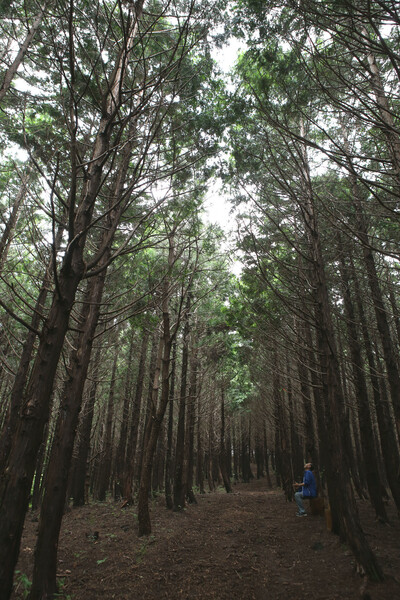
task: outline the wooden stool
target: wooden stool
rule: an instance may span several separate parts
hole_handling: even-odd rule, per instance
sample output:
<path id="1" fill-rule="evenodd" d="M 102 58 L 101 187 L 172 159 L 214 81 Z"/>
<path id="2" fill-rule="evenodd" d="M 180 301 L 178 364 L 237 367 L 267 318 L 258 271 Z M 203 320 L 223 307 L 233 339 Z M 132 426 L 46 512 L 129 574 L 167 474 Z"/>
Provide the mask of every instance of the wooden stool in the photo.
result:
<path id="1" fill-rule="evenodd" d="M 324 516 L 325 505 L 323 497 L 318 497 L 314 498 L 310 498 L 310 510 L 312 515 L 323 516 Z"/>

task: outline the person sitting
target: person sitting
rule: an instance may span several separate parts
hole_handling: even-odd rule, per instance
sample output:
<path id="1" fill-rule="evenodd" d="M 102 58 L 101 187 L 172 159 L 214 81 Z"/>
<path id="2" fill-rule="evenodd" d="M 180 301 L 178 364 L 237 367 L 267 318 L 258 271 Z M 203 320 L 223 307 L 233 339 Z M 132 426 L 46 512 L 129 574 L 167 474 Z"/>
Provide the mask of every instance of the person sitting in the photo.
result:
<path id="1" fill-rule="evenodd" d="M 303 502 L 303 498 L 315 498 L 317 495 L 316 481 L 313 472 L 313 467 L 312 463 L 306 463 L 304 466 L 304 472 L 303 479 L 302 483 L 294 483 L 292 487 L 299 488 L 297 492 L 294 495 L 298 510 L 296 516 L 302 517 L 307 515 Z"/>

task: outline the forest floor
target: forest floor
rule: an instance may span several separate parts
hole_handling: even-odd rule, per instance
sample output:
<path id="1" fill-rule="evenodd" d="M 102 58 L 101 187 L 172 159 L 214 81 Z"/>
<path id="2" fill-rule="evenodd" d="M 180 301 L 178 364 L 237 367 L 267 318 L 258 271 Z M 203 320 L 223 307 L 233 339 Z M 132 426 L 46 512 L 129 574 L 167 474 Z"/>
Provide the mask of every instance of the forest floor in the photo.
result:
<path id="1" fill-rule="evenodd" d="M 266 479 L 247 484 L 236 484 L 232 495 L 221 491 L 197 496 L 197 504 L 190 505 L 181 513 L 166 511 L 162 497 L 152 503 L 152 535 L 146 538 L 137 537 L 136 506 L 121 509 L 117 502 L 97 503 L 69 511 L 65 516 L 59 546 L 59 564 L 60 598 L 75 600 L 157 600 L 161 599 L 220 600 L 292 600 L 351 600 L 355 599 L 394 600 L 400 597 L 400 523 L 391 504 L 389 508 L 391 525 L 377 524 L 367 501 L 359 503 L 360 513 L 367 538 L 385 572 L 386 578 L 383 584 L 372 584 L 357 574 L 351 552 L 327 529 L 324 517 L 318 516 L 296 517 L 295 503 L 286 503 L 282 491 L 268 489 Z M 15 584 L 13 599 L 23 599 L 32 567 L 37 521 L 31 513 L 27 519 Z"/>

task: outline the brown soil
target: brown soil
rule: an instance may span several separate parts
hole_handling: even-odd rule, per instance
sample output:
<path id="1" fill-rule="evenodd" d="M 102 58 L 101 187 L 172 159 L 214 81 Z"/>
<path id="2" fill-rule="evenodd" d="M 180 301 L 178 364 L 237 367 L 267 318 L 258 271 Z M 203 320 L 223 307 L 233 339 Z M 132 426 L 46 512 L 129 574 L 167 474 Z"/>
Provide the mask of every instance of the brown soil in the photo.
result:
<path id="1" fill-rule="evenodd" d="M 70 511 L 65 515 L 59 547 L 59 580 L 62 584 L 60 598 L 76 600 L 134 600 L 178 599 L 259 600 L 316 600 L 351 599 L 394 600 L 400 597 L 400 524 L 391 505 L 391 526 L 376 524 L 368 503 L 360 503 L 360 512 L 367 537 L 385 572 L 386 578 L 384 584 L 371 584 L 357 574 L 351 553 L 335 536 L 327 531 L 324 517 L 317 516 L 296 518 L 295 503 L 286 503 L 280 490 L 268 490 L 265 479 L 235 486 L 232 495 L 221 491 L 196 497 L 198 502 L 180 513 L 166 511 L 161 497 L 153 503 L 152 514 L 153 534 L 147 538 L 138 538 L 135 507 L 122 508 L 116 503 L 94 504 Z M 37 523 L 28 515 L 13 599 L 24 598 L 24 575 L 31 572 Z"/>

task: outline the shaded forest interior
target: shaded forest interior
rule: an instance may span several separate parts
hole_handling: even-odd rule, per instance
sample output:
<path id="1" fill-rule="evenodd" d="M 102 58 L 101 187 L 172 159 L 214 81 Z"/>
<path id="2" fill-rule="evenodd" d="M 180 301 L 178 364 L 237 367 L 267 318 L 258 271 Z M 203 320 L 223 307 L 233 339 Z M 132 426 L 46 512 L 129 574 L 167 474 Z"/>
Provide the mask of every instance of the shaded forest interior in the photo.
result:
<path id="1" fill-rule="evenodd" d="M 286 527 L 276 499 L 293 509 L 293 482 L 301 480 L 305 461 L 313 463 L 331 532 L 328 545 L 344 543 L 362 580 L 345 579 L 353 591 L 379 599 L 396 582 L 379 540 L 397 530 L 400 511 L 400 311 L 399 307 L 400 123 L 400 11 L 394 0 L 292 0 L 286 1 L 120 0 L 16 0 L 0 3 L 0 131 L 1 135 L 0 206 L 0 600 L 9 600 L 17 588 L 30 600 L 69 597 L 60 584 L 58 547 L 63 521 L 91 510 L 123 510 L 132 517 L 131 535 L 147 549 L 152 536 L 152 505 L 162 500 L 171 520 L 196 514 L 194 505 L 215 491 L 215 512 L 244 484 L 266 486 L 257 498 L 248 491 L 248 502 L 274 502 L 275 521 Z M 31 515 L 38 515 L 29 579 L 17 566 Z M 282 491 L 269 493 L 272 481 Z M 293 525 L 301 536 L 301 518 Z"/>
<path id="2" fill-rule="evenodd" d="M 280 489 L 269 487 L 267 478 L 254 479 L 250 482 L 234 484 L 232 494 L 226 494 L 223 488 L 197 495 L 197 503 L 188 505 L 184 511 L 167 511 L 162 493 L 152 498 L 153 533 L 149 536 L 137 537 L 137 511 L 134 505 L 121 509 L 121 504 L 110 500 L 104 503 L 93 502 L 66 512 L 60 534 L 58 579 L 61 597 L 77 600 L 97 600 L 100 596 L 106 598 L 154 600 L 158 598 L 190 598 L 201 600 L 243 600 L 281 600 L 294 595 L 298 599 L 325 600 L 385 600 L 398 597 L 400 588 L 398 543 L 400 528 L 393 505 L 387 507 L 394 524 L 390 527 L 384 527 L 374 519 L 373 509 L 368 501 L 358 502 L 362 525 L 385 571 L 385 582 L 373 583 L 355 572 L 356 565 L 349 548 L 327 530 L 324 518 L 320 516 L 296 517 L 294 503 L 286 502 Z M 12 600 L 21 600 L 29 588 L 28 580 L 32 569 L 38 516 L 34 513 L 27 517 Z M 310 573 L 314 582 L 310 586 Z"/>

